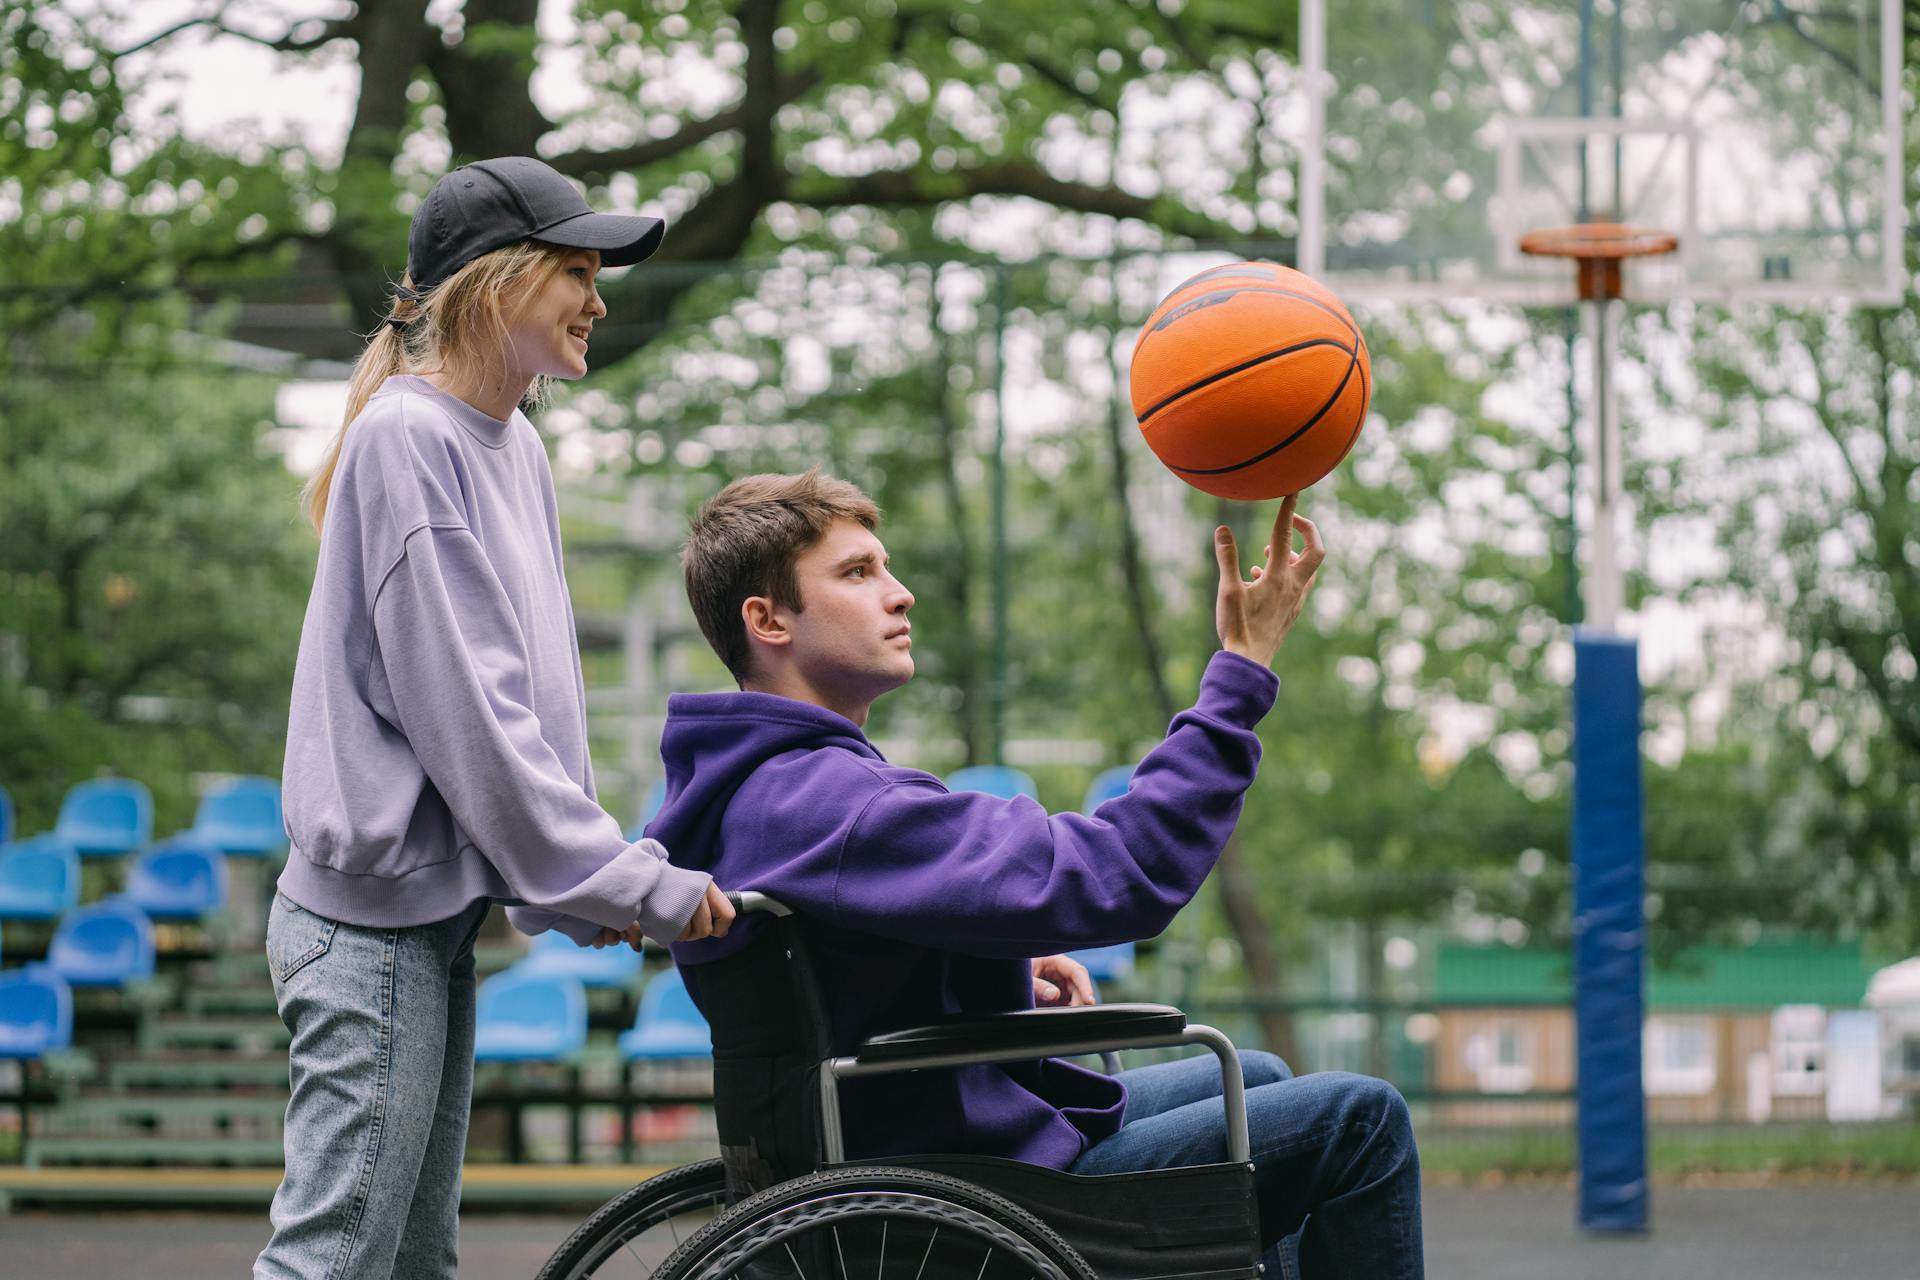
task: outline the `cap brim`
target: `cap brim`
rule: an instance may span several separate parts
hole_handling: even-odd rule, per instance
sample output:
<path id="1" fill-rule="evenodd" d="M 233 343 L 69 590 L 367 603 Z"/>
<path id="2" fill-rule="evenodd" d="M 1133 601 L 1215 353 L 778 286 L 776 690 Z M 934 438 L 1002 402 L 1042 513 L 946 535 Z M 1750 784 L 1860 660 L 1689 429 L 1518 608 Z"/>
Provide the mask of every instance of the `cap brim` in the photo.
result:
<path id="1" fill-rule="evenodd" d="M 661 219 L 643 216 L 607 214 L 589 212 L 568 218 L 535 232 L 531 238 L 563 247 L 599 250 L 603 266 L 613 267 L 631 265 L 650 257 L 658 248 L 664 236 L 665 224 Z"/>

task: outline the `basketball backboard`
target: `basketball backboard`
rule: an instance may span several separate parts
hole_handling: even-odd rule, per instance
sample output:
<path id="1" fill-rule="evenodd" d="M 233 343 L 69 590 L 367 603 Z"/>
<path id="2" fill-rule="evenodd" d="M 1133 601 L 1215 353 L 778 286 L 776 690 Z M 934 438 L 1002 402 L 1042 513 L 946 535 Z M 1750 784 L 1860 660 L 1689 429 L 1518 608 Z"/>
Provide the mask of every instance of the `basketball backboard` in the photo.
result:
<path id="1" fill-rule="evenodd" d="M 1676 255 L 1635 264 L 1626 275 L 1629 299 L 1804 302 L 1842 298 L 1890 304 L 1903 296 L 1901 0 L 1301 0 L 1302 65 L 1311 107 L 1301 166 L 1299 265 L 1346 297 L 1556 303 L 1574 299 L 1573 273 L 1568 263 L 1528 258 L 1517 251 L 1520 234 L 1541 228 L 1605 220 L 1655 228 L 1680 237 Z"/>

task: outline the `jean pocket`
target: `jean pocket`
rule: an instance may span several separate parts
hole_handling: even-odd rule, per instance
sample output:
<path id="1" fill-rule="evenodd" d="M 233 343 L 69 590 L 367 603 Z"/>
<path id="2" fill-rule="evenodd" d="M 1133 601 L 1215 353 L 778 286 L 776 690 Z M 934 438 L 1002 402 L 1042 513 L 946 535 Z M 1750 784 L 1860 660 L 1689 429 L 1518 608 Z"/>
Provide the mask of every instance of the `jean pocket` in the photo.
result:
<path id="1" fill-rule="evenodd" d="M 276 893 L 267 933 L 266 946 L 270 966 L 276 979 L 283 983 L 329 950 L 337 928 L 337 922 L 310 912 Z"/>

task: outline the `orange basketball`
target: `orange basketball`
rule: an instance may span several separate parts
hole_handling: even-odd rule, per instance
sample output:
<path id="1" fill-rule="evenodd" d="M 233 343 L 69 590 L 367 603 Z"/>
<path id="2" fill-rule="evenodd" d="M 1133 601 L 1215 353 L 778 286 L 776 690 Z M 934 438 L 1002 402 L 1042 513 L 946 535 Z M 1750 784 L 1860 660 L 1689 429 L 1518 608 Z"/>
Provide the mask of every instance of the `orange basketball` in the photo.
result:
<path id="1" fill-rule="evenodd" d="M 1327 288 L 1300 272 L 1273 263 L 1245 262 L 1201 272 L 1170 293 L 1143 326 L 1134 349 L 1130 377 L 1132 404 L 1145 439 L 1158 458 L 1183 480 L 1212 495 L 1239 500 L 1267 500 L 1302 491 L 1327 475 L 1350 450 L 1364 422 L 1371 394 L 1370 359 L 1365 341 L 1345 306 Z"/>

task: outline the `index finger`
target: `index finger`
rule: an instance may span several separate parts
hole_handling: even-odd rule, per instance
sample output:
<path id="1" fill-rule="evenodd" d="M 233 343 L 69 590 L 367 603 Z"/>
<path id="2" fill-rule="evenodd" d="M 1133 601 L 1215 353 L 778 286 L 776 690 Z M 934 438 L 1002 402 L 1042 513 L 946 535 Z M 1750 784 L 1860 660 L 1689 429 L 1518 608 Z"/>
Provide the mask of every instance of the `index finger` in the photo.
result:
<path id="1" fill-rule="evenodd" d="M 1084 966 L 1076 965 L 1072 975 L 1072 987 L 1082 1003 L 1089 1005 L 1096 1003 L 1096 997 L 1089 972 Z"/>
<path id="2" fill-rule="evenodd" d="M 1271 569 L 1276 554 L 1280 557 L 1281 563 L 1286 564 L 1286 558 L 1291 554 L 1293 542 L 1292 535 L 1295 511 L 1299 494 L 1290 494 L 1284 498 L 1274 524 L 1272 535 L 1269 541 L 1267 567 Z"/>
<path id="3" fill-rule="evenodd" d="M 1313 557 L 1317 558 L 1324 555 L 1324 547 L 1316 525 L 1308 518 L 1295 516 L 1294 524 L 1301 529 L 1303 538 L 1303 557 Z"/>

